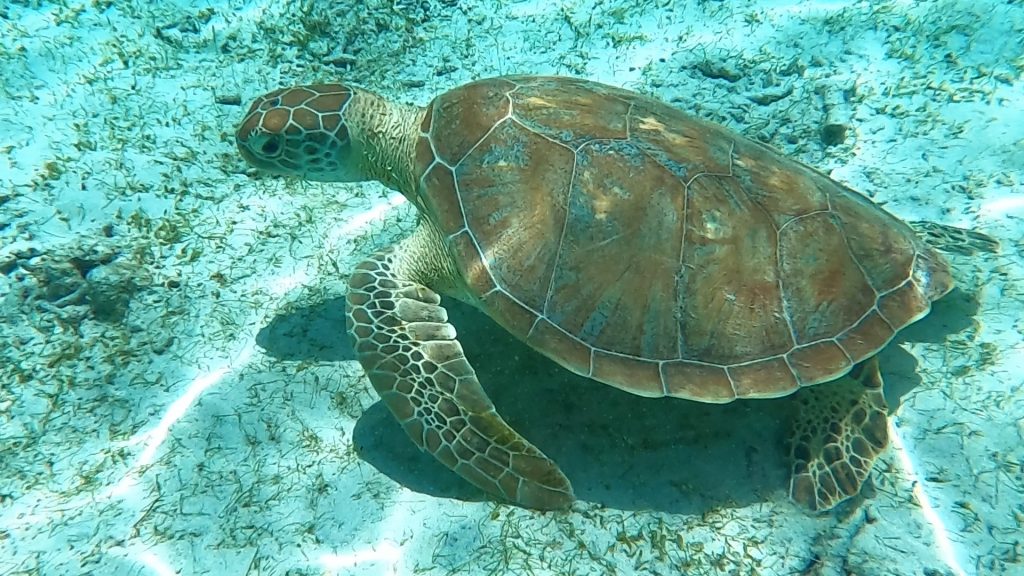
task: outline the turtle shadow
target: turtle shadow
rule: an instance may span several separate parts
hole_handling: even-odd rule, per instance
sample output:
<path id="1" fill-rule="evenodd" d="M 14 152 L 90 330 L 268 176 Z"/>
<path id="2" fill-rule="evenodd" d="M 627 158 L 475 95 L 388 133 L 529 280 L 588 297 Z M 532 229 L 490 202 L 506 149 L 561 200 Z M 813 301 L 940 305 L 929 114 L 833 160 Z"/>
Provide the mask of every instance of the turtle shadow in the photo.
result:
<path id="1" fill-rule="evenodd" d="M 270 356 L 281 360 L 296 361 L 308 360 L 325 361 L 338 361 L 355 360 L 356 356 L 346 329 L 345 304 L 345 296 L 338 296 L 323 300 L 307 306 L 301 306 L 275 316 L 256 334 L 256 343 Z"/>
<path id="2" fill-rule="evenodd" d="M 655 510 L 672 513 L 699 514 L 718 507 L 737 507 L 786 498 L 789 475 L 786 443 L 789 425 L 796 406 L 792 397 L 715 405 L 676 399 L 645 399 L 570 373 L 512 337 L 481 312 L 460 302 L 445 298 L 451 321 L 457 328 L 466 354 L 501 415 L 518 431 L 558 463 L 572 482 L 578 499 L 621 510 Z M 376 402 L 358 418 L 352 437 L 357 454 L 379 471 L 410 490 L 438 497 L 475 501 L 489 498 L 413 445 L 382 403 Z M 342 298 L 335 298 L 281 315 L 261 331 L 258 341 L 269 355 L 288 360 L 344 360 L 354 358 L 345 330 Z M 899 341 L 941 342 L 947 335 L 966 328 L 978 305 L 972 294 L 957 292 L 935 304 L 932 314 L 901 333 Z M 880 357 L 890 406 L 895 409 L 902 397 L 919 383 L 916 358 L 895 344 L 882 351 Z"/>
<path id="3" fill-rule="evenodd" d="M 457 326 L 466 353 L 499 413 L 509 424 L 556 462 L 572 482 L 577 499 L 620 510 L 650 509 L 671 512 L 700 513 L 716 506 L 741 506 L 763 500 L 784 489 L 788 473 L 783 452 L 786 417 L 789 403 L 779 400 L 712 405 L 682 400 L 643 398 L 573 374 L 513 338 L 484 315 L 461 304 L 449 304 L 450 317 Z M 376 404 L 358 420 L 354 434 L 358 454 L 378 469 L 410 489 L 442 497 L 471 500 L 488 498 L 414 446 L 381 403 Z M 751 442 L 735 429 L 757 430 Z"/>

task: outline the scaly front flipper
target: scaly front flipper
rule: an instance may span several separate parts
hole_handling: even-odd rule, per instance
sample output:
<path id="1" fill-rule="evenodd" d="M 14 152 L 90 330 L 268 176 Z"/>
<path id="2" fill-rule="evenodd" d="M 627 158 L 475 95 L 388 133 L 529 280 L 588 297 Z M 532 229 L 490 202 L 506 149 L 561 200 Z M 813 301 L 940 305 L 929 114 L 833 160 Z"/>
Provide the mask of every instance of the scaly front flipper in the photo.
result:
<path id="1" fill-rule="evenodd" d="M 376 391 L 410 437 L 419 446 L 469 482 L 494 495 L 529 508 L 550 509 L 566 508 L 574 499 L 570 483 L 555 464 L 502 420 L 480 385 L 474 371 L 466 359 L 438 295 L 417 280 L 437 279 L 442 270 L 436 237 L 424 226 L 393 250 L 382 251 L 358 266 L 350 278 L 347 300 L 349 328 L 353 336 L 358 358 Z"/>
<path id="2" fill-rule="evenodd" d="M 821 511 L 830 509 L 844 500 L 858 494 L 876 459 L 888 444 L 888 412 L 876 355 L 857 365 L 846 375 L 836 381 L 812 386 L 796 392 L 801 408 L 795 422 L 791 446 L 792 468 L 790 495 L 793 500 L 812 510 Z"/>

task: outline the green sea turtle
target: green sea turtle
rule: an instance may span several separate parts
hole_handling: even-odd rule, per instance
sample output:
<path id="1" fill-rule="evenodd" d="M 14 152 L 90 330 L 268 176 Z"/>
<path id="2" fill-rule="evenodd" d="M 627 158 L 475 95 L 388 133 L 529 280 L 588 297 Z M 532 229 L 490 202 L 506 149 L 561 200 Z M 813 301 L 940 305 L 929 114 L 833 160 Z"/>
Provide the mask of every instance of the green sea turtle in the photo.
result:
<path id="1" fill-rule="evenodd" d="M 790 497 L 812 509 L 824 510 L 857 493 L 888 439 L 887 410 L 875 355 L 902 328 L 924 316 L 954 285 L 947 261 L 907 225 L 851 189 L 769 147 L 640 94 L 576 78 L 514 76 L 476 81 L 440 95 L 425 107 L 402 106 L 365 90 L 337 83 L 301 86 L 274 91 L 254 101 L 235 136 L 245 160 L 267 171 L 321 181 L 379 181 L 404 195 L 421 213 L 421 222 L 412 236 L 358 264 L 350 277 L 346 311 L 358 358 L 374 388 L 414 442 L 471 483 L 503 499 L 536 509 L 563 509 L 575 499 L 569 482 L 556 464 L 497 415 L 467 360 L 437 293 L 448 294 L 477 307 L 518 338 L 571 371 L 638 395 L 720 403 L 798 393 L 800 408 L 793 437 Z"/>

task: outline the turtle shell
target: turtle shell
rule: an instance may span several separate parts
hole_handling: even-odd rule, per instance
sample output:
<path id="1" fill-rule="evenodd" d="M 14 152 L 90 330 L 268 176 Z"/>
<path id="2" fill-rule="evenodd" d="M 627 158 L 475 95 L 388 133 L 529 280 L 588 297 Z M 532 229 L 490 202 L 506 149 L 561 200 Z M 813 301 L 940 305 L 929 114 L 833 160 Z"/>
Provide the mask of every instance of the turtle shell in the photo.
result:
<path id="1" fill-rule="evenodd" d="M 644 396 L 676 396 L 708 402 L 786 395 L 803 386 L 834 380 L 887 344 L 898 330 L 928 313 L 932 301 L 953 287 L 947 262 L 902 222 L 856 192 L 769 147 L 640 94 L 583 80 L 546 77 L 504 77 L 471 83 L 438 96 L 425 110 L 416 149 L 417 203 L 444 236 L 469 298 L 511 333 L 574 372 Z"/>

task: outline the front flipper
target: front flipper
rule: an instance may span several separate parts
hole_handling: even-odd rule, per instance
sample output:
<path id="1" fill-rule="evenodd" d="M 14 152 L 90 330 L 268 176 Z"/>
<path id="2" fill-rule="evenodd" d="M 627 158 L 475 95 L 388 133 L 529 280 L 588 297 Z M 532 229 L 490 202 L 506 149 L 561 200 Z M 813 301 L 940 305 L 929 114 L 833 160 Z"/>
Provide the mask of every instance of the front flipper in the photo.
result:
<path id="1" fill-rule="evenodd" d="M 876 356 L 856 365 L 850 373 L 836 381 L 815 385 L 798 392 L 799 412 L 794 428 L 791 447 L 792 469 L 790 496 L 794 501 L 816 511 L 828 510 L 844 500 L 858 494 L 876 459 L 888 443 L 887 405 L 885 401 Z"/>
<path id="2" fill-rule="evenodd" d="M 436 262 L 439 255 L 430 251 L 430 238 L 422 228 L 394 251 L 381 252 L 357 267 L 350 279 L 347 300 L 349 328 L 353 336 L 358 358 L 376 391 L 415 443 L 468 481 L 491 494 L 529 508 L 558 509 L 567 507 L 575 499 L 569 482 L 555 463 L 511 428 L 500 417 L 477 380 L 436 293 L 411 279 L 420 276 L 417 269 Z"/>

